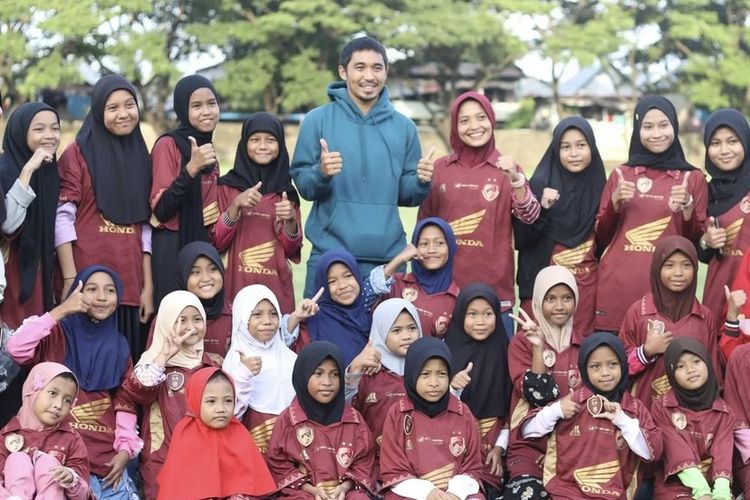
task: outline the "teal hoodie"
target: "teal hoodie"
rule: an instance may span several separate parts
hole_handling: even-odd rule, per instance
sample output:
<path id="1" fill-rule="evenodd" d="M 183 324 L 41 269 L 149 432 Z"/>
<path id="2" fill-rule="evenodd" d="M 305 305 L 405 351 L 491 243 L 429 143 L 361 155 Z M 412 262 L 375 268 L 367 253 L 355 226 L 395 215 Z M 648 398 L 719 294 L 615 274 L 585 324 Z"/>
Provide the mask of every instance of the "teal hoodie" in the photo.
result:
<path id="1" fill-rule="evenodd" d="M 363 115 L 348 94 L 345 81 L 330 83 L 327 90 L 331 102 L 309 112 L 303 120 L 296 145 L 290 172 L 302 197 L 314 202 L 305 227 L 307 237 L 321 253 L 332 249 L 343 248 L 351 252 L 359 261 L 386 262 L 396 255 L 406 244 L 404 229 L 398 213 L 398 206 L 418 206 L 429 192 L 430 184 L 420 182 L 416 174 L 416 167 L 421 155 L 419 140 L 415 124 L 392 107 L 385 87 L 368 115 Z M 330 152 L 341 152 L 343 165 L 341 173 L 330 178 L 324 177 L 320 169 L 320 138 L 326 139 Z"/>

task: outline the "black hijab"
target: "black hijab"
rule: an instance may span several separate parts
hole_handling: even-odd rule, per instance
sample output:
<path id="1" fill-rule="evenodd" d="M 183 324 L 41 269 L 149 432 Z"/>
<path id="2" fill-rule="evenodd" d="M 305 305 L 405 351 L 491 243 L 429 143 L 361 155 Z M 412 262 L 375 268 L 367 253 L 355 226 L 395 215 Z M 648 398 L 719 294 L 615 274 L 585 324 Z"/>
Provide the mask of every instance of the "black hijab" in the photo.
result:
<path id="1" fill-rule="evenodd" d="M 625 166 L 642 166 L 662 171 L 675 170 L 692 170 L 696 168 L 687 162 L 679 138 L 679 125 L 676 111 L 672 103 L 662 96 L 648 95 L 641 98 L 636 106 L 633 123 L 633 129 L 629 149 L 629 158 Z M 643 145 L 640 139 L 640 132 L 642 120 L 650 109 L 657 109 L 663 112 L 669 120 L 674 130 L 674 141 L 665 152 L 657 154 L 650 151 Z"/>
<path id="2" fill-rule="evenodd" d="M 240 140 L 237 147 L 233 169 L 218 180 L 219 184 L 230 186 L 241 191 L 247 190 L 262 181 L 260 190 L 261 194 L 286 192 L 289 200 L 299 205 L 299 196 L 292 184 L 289 172 L 289 157 L 285 141 L 284 128 L 279 119 L 270 113 L 260 112 L 253 114 L 244 122 Z M 277 158 L 267 165 L 260 165 L 254 162 L 247 153 L 247 143 L 251 135 L 259 132 L 264 132 L 273 135 L 278 142 L 279 152 Z"/>
<path id="3" fill-rule="evenodd" d="M 181 154 L 181 172 L 183 172 L 192 155 L 192 147 L 189 137 L 193 137 L 199 146 L 212 142 L 213 131 L 206 133 L 200 132 L 191 125 L 189 119 L 189 105 L 192 94 L 198 89 L 206 88 L 212 91 L 216 97 L 216 92 L 211 82 L 203 76 L 197 75 L 190 75 L 179 80 L 174 89 L 173 106 L 179 122 L 179 126 L 165 135 L 173 138 Z M 215 167 L 213 166 L 202 170 L 200 174 L 191 180 L 186 196 L 182 202 L 180 210 L 179 243 L 181 247 L 195 240 L 208 241 L 209 237 L 203 218 L 203 206 L 201 178 L 204 175 L 210 175 Z"/>
<path id="4" fill-rule="evenodd" d="M 325 341 L 314 341 L 303 348 L 296 359 L 293 370 L 292 381 L 298 400 L 308 418 L 313 421 L 326 426 L 341 421 L 345 405 L 345 396 L 343 376 L 344 372 L 343 356 L 340 350 L 335 344 Z M 339 392 L 331 402 L 327 404 L 320 403 L 313 398 L 308 391 L 308 383 L 311 376 L 322 362 L 330 358 L 338 365 L 340 380 Z"/>
<path id="5" fill-rule="evenodd" d="M 37 196 L 29 206 L 19 237 L 19 264 L 21 279 L 21 289 L 17 291 L 19 295 L 19 300 L 22 304 L 31 296 L 39 266 L 41 261 L 42 293 L 45 311 L 50 310 L 53 306 L 52 276 L 55 262 L 54 230 L 60 183 L 56 155 L 50 164 L 44 164 L 31 175 L 30 186 Z M 36 114 L 42 111 L 51 111 L 57 115 L 54 109 L 44 103 L 35 102 L 22 104 L 11 115 L 6 126 L 3 142 L 4 153 L 0 158 L 0 182 L 5 193 L 9 191 L 25 165 L 34 153 L 27 145 L 27 133 L 32 120 Z"/>
<path id="6" fill-rule="evenodd" d="M 482 283 L 472 283 L 460 290 L 448 329 L 445 340 L 446 345 L 450 348 L 454 366 L 463 369 L 472 361 L 471 381 L 461 394 L 461 400 L 468 405 L 476 418 L 501 417 L 508 415 L 511 392 L 510 378 L 507 359 L 508 341 L 500 315 L 500 303 L 492 288 Z M 469 336 L 464 329 L 464 322 L 469 303 L 476 298 L 483 298 L 490 304 L 496 316 L 495 330 L 484 341 L 478 341 Z"/>
<path id="7" fill-rule="evenodd" d="M 149 203 L 151 184 L 151 165 L 149 152 L 142 134 L 139 123 L 128 136 L 117 136 L 108 131 L 104 123 L 105 104 L 109 96 L 117 90 L 124 90 L 130 93 L 137 102 L 136 90 L 130 82 L 120 75 L 111 74 L 103 77 L 94 86 L 91 99 L 91 109 L 75 139 L 86 161 L 94 190 L 97 206 L 107 219 L 117 224 L 124 225 L 147 222 L 151 214 Z"/>
<path id="8" fill-rule="evenodd" d="M 225 276 L 225 269 L 223 263 L 219 254 L 215 247 L 209 243 L 200 241 L 195 241 L 184 246 L 177 255 L 178 279 L 178 283 L 181 289 L 187 290 L 187 284 L 193 265 L 197 258 L 202 256 L 208 258 L 219 270 L 223 279 Z M 207 319 L 214 319 L 220 316 L 224 309 L 225 303 L 225 289 L 223 285 L 221 289 L 213 298 L 207 300 L 199 299 L 205 310 Z"/>
<path id="9" fill-rule="evenodd" d="M 718 385 L 712 364 L 711 357 L 704 345 L 696 339 L 688 337 L 680 337 L 671 342 L 664 353 L 665 373 L 681 407 L 687 408 L 694 411 L 699 411 L 711 408 L 719 393 Z M 679 359 L 686 351 L 699 357 L 706 364 L 708 377 L 706 383 L 698 389 L 688 390 L 681 387 L 676 383 L 675 373 Z"/>
<path id="10" fill-rule="evenodd" d="M 449 347 L 442 341 L 434 337 L 422 337 L 413 343 L 407 351 L 404 370 L 404 382 L 406 393 L 416 410 L 432 418 L 446 410 L 450 400 L 450 389 L 448 389 L 441 399 L 435 402 L 428 402 L 417 393 L 416 385 L 420 374 L 426 362 L 433 358 L 440 358 L 447 364 L 449 380 L 453 377 L 452 362 L 452 357 Z"/>
<path id="11" fill-rule="evenodd" d="M 606 183 L 606 175 L 603 162 L 597 147 L 593 131 L 587 120 L 579 116 L 564 118 L 554 129 L 552 140 L 529 181 L 532 192 L 540 200 L 546 187 L 556 189 L 561 196 L 550 209 L 544 210 L 537 224 L 530 226 L 514 219 L 514 232 L 518 248 L 523 249 L 518 256 L 519 262 L 517 280 L 522 297 L 531 296 L 536 275 L 545 267 L 549 265 L 553 250 L 558 243 L 568 248 L 575 248 L 584 242 L 592 233 L 600 198 Z M 570 129 L 577 129 L 585 136 L 591 151 L 591 160 L 589 166 L 581 172 L 573 173 L 564 168 L 560 160 L 560 148 L 563 134 Z"/>
<path id="12" fill-rule="evenodd" d="M 721 109 L 714 112 L 708 117 L 705 127 L 703 140 L 706 148 L 705 163 L 706 171 L 712 176 L 709 185 L 709 201 L 707 211 L 709 216 L 718 216 L 726 212 L 738 203 L 750 190 L 750 127 L 746 118 L 742 113 L 734 109 Z M 715 132 L 722 127 L 728 127 L 736 134 L 744 149 L 744 158 L 742 163 L 737 169 L 730 171 L 723 171 L 710 161 L 708 153 L 709 146 Z"/>
<path id="13" fill-rule="evenodd" d="M 597 332 L 587 337 L 582 343 L 579 351 L 578 366 L 582 381 L 594 394 L 598 394 L 604 396 L 609 402 L 620 402 L 622 396 L 626 389 L 628 382 L 628 369 L 627 358 L 624 347 L 621 341 L 615 334 L 608 332 Z M 619 382 L 615 388 L 609 392 L 602 392 L 593 386 L 588 375 L 587 368 L 587 363 L 588 359 L 595 349 L 602 346 L 606 346 L 614 351 L 620 363 L 621 377 Z"/>

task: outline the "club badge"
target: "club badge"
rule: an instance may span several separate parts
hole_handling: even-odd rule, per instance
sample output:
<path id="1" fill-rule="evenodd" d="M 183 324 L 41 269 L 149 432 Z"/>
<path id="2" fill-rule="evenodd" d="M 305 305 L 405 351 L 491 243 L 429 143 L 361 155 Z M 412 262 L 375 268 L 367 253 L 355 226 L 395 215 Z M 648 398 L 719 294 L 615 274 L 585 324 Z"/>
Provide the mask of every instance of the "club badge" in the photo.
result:
<path id="1" fill-rule="evenodd" d="M 687 420 L 685 414 L 680 412 L 676 412 L 671 415 L 672 422 L 676 429 L 680 430 L 684 430 L 687 425 Z"/>
<path id="2" fill-rule="evenodd" d="M 485 199 L 485 200 L 489 202 L 494 201 L 498 197 L 499 193 L 499 186 L 496 184 L 485 184 L 482 190 L 482 195 Z"/>
<path id="3" fill-rule="evenodd" d="M 183 373 L 179 372 L 172 372 L 167 375 L 167 381 L 169 389 L 174 392 L 179 391 L 184 385 L 185 381 L 185 377 Z"/>
<path id="4" fill-rule="evenodd" d="M 312 428 L 306 426 L 302 426 L 296 430 L 296 437 L 299 443 L 304 447 L 308 447 L 312 442 L 314 438 L 314 432 Z"/>
<path id="5" fill-rule="evenodd" d="M 10 433 L 5 438 L 5 446 L 8 451 L 12 453 L 21 451 L 23 447 L 24 443 L 24 439 L 22 435 L 15 433 Z"/>
<path id="6" fill-rule="evenodd" d="M 412 431 L 413 425 L 412 418 L 410 414 L 406 414 L 404 418 L 403 424 L 403 428 L 405 435 L 409 436 Z"/>
<path id="7" fill-rule="evenodd" d="M 547 368 L 551 368 L 555 365 L 556 361 L 556 352 L 551 349 L 545 349 L 543 353 L 543 363 Z"/>
<path id="8" fill-rule="evenodd" d="M 353 452 L 352 448 L 348 447 L 342 447 L 337 450 L 336 455 L 336 459 L 339 465 L 344 468 L 348 468 L 352 461 L 353 456 Z"/>
<path id="9" fill-rule="evenodd" d="M 640 193 L 645 194 L 651 190 L 653 184 L 652 180 L 646 177 L 640 177 L 637 179 L 636 186 L 637 189 Z"/>
<path id="10" fill-rule="evenodd" d="M 586 405 L 587 409 L 591 415 L 595 417 L 599 415 L 603 412 L 604 408 L 605 398 L 600 395 L 593 395 L 587 400 Z"/>
<path id="11" fill-rule="evenodd" d="M 449 443 L 449 448 L 451 453 L 454 457 L 458 457 L 462 455 L 466 448 L 466 442 L 464 436 L 451 436 Z"/>
<path id="12" fill-rule="evenodd" d="M 408 301 L 409 302 L 413 302 L 417 299 L 418 295 L 418 291 L 417 290 L 413 288 L 407 287 L 402 292 L 402 297 L 403 299 Z"/>

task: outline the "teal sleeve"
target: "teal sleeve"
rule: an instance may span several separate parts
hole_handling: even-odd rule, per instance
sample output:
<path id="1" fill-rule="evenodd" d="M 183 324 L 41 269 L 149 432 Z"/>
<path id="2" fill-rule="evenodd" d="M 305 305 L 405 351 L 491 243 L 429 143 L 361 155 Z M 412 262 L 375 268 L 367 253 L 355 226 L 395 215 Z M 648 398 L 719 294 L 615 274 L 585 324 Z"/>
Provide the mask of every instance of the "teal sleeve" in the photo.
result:
<path id="1" fill-rule="evenodd" d="M 677 476 L 685 486 L 691 489 L 693 499 L 697 499 L 706 495 L 711 495 L 711 489 L 701 471 L 698 467 L 690 467 L 678 472 Z"/>
<path id="2" fill-rule="evenodd" d="M 729 479 L 723 477 L 719 477 L 714 480 L 714 485 L 712 495 L 712 500 L 730 500 L 733 498 L 731 492 L 730 483 Z"/>

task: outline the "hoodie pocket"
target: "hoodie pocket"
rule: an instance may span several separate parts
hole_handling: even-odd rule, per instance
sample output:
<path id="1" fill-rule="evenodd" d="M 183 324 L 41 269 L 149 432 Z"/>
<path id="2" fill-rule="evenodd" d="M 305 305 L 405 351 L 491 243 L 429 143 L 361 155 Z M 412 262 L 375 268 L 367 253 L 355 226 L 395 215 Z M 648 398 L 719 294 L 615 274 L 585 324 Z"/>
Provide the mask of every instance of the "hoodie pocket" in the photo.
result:
<path id="1" fill-rule="evenodd" d="M 405 235 L 396 205 L 361 203 L 339 201 L 331 218 L 328 231 L 337 239 L 359 260 L 369 260 L 382 261 L 391 257 L 401 250 Z"/>

